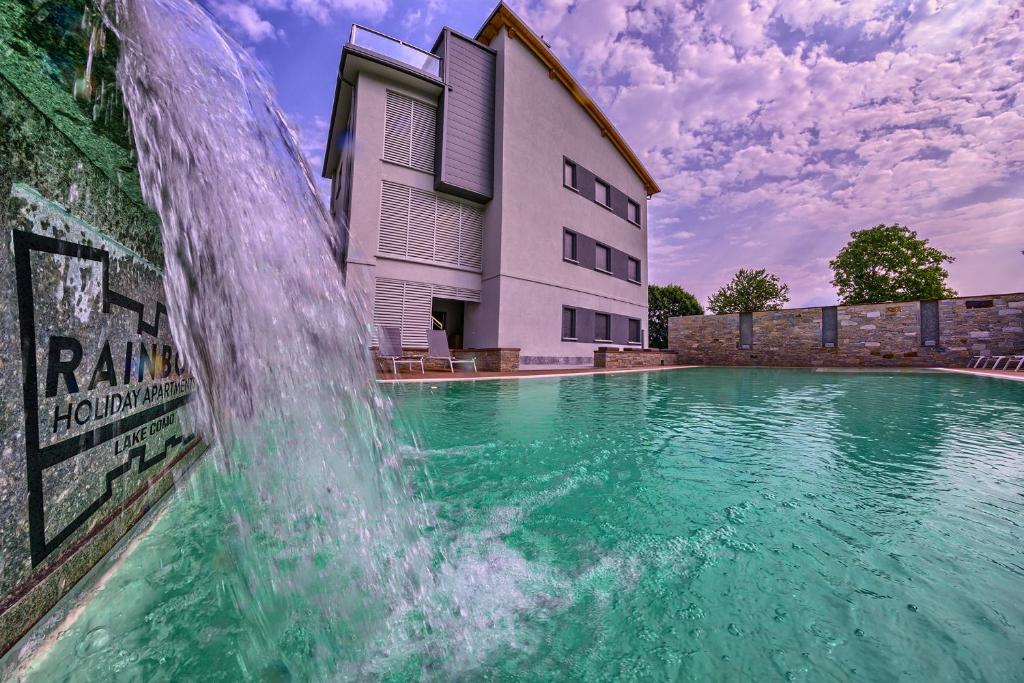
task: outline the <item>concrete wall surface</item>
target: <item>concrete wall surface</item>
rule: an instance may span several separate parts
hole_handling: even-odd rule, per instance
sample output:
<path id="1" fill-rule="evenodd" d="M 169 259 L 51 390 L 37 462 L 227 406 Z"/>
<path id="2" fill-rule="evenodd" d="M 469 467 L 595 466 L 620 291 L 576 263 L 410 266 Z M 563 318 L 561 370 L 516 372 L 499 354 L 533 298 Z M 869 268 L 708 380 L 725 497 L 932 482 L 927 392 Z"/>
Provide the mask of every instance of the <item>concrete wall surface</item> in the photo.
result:
<path id="1" fill-rule="evenodd" d="M 85 7 L 83 1 L 23 3 L 0 0 L 0 42 L 19 49 L 0 51 L 0 289 L 0 577 L 0 655 L 4 654 L 128 532 L 206 449 L 193 428 L 188 406 L 196 387 L 171 338 L 164 297 L 160 228 L 158 218 L 143 205 L 128 136 L 123 129 L 121 102 L 109 80 L 102 103 L 93 100 L 89 85 L 77 80 L 87 57 L 74 20 L 66 32 L 49 30 Z M 116 42 L 109 35 L 107 60 L 116 59 Z M 94 105 L 110 116 L 89 116 Z M 66 71 L 54 71 L 53 64 L 69 65 Z"/>
<path id="2" fill-rule="evenodd" d="M 753 313 L 753 342 L 750 349 L 740 348 L 739 314 L 676 317 L 669 320 L 669 348 L 678 352 L 680 362 L 686 364 L 787 366 L 886 367 L 964 367 L 971 357 L 981 354 L 1024 353 L 1024 292 L 955 298 L 938 302 L 938 344 L 926 346 L 922 337 L 921 301 L 838 306 L 838 338 L 834 348 L 824 345 L 822 339 L 822 308 L 805 308 Z"/>

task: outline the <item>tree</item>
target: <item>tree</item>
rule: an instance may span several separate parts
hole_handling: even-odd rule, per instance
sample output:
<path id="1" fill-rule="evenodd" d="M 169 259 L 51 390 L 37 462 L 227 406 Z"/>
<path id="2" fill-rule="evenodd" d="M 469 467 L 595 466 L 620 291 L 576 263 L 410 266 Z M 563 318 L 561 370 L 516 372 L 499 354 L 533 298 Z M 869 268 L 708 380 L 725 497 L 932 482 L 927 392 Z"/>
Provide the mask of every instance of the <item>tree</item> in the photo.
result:
<path id="1" fill-rule="evenodd" d="M 768 310 L 777 310 L 789 301 L 789 287 L 774 274 L 768 273 L 765 269 L 753 270 L 741 269 L 734 276 L 731 282 L 719 289 L 708 301 L 708 307 L 714 314 L 733 313 L 743 313 Z"/>
<path id="2" fill-rule="evenodd" d="M 957 293 L 946 285 L 948 274 L 942 264 L 954 262 L 954 258 L 935 248 L 928 246 L 928 240 L 918 238 L 916 232 L 898 224 L 884 225 L 852 232 L 851 239 L 830 264 L 834 277 L 832 283 L 837 289 L 843 304 L 856 304 L 939 299 L 955 297 Z"/>
<path id="3" fill-rule="evenodd" d="M 701 315 L 704 311 L 697 299 L 691 294 L 677 285 L 650 285 L 648 289 L 649 303 L 649 345 L 653 348 L 667 348 L 668 339 L 667 335 L 668 321 L 670 317 L 693 315 Z"/>

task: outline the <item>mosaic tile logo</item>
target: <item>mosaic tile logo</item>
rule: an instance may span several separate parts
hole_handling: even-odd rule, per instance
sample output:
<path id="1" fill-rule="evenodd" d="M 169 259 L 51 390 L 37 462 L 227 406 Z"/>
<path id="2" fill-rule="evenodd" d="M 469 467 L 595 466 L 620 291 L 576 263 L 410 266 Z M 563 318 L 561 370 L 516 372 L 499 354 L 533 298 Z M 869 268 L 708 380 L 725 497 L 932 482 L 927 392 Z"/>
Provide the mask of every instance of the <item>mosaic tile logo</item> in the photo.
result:
<path id="1" fill-rule="evenodd" d="M 169 338 L 165 305 L 157 300 L 149 305 L 110 288 L 111 254 L 105 249 L 16 229 L 12 232 L 22 368 L 31 561 L 35 567 L 82 527 L 113 497 L 118 480 L 130 473 L 142 474 L 191 441 L 194 435 L 185 436 L 186 425 L 180 423 L 179 411 L 191 398 L 196 385 Z M 149 280 L 148 291 L 161 291 L 158 277 L 135 277 L 136 285 Z M 70 478 L 85 478 L 72 495 L 61 485 Z M 73 306 L 59 300 L 70 290 L 77 297 Z M 81 294 L 94 283 L 95 296 Z"/>

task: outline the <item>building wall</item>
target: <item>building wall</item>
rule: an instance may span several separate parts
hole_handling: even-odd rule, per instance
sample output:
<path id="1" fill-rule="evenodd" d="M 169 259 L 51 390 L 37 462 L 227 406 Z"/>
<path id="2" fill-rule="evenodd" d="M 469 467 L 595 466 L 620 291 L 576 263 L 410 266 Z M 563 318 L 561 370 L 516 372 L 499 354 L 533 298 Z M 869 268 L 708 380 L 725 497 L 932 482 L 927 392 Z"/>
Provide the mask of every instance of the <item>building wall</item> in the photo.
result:
<path id="1" fill-rule="evenodd" d="M 504 27 L 489 45 L 498 52 L 498 76 L 496 160 L 500 166 L 495 185 L 495 197 L 488 209 L 488 237 L 499 230 L 498 245 L 489 245 L 490 254 L 499 258 L 500 268 L 485 263 L 484 284 L 497 279 L 497 287 L 488 287 L 489 294 L 500 302 L 497 346 L 521 348 L 525 363 L 529 357 L 566 358 L 590 357 L 598 345 L 561 341 L 561 306 L 577 306 L 642 319 L 646 334 L 647 308 L 647 240 L 645 191 L 641 179 L 559 81 L 550 78 L 547 69 L 519 40 L 510 39 Z M 562 257 L 562 234 L 566 227 L 641 259 L 642 283 L 634 284 L 597 271 L 565 262 Z M 563 157 L 570 157 L 641 204 L 641 229 L 587 198 L 563 187 Z"/>
<path id="2" fill-rule="evenodd" d="M 368 73 L 360 73 L 356 84 L 355 127 L 353 138 L 353 170 L 348 267 L 349 282 L 361 289 L 366 308 L 366 319 L 372 321 L 376 279 L 383 278 L 481 291 L 481 271 L 427 261 L 384 256 L 379 251 L 382 181 L 391 181 L 476 207 L 481 205 L 434 192 L 434 174 L 383 160 L 385 128 L 385 106 L 388 89 L 436 106 L 437 98 L 428 87 L 417 89 L 404 82 L 390 81 Z M 490 341 L 485 326 L 477 319 L 480 305 L 467 303 L 464 334 L 466 346 L 488 346 Z"/>
<path id="3" fill-rule="evenodd" d="M 739 314 L 677 317 L 669 320 L 669 348 L 678 352 L 681 363 L 720 365 L 811 366 L 866 367 L 885 366 L 928 367 L 964 367 L 971 356 L 990 353 L 996 355 L 1024 352 L 1024 293 L 955 298 L 938 302 L 939 344 L 930 347 L 922 344 L 920 302 L 889 303 L 838 307 L 838 341 L 833 349 L 822 345 L 822 308 L 789 309 L 753 313 L 753 343 L 750 349 L 739 349 Z"/>

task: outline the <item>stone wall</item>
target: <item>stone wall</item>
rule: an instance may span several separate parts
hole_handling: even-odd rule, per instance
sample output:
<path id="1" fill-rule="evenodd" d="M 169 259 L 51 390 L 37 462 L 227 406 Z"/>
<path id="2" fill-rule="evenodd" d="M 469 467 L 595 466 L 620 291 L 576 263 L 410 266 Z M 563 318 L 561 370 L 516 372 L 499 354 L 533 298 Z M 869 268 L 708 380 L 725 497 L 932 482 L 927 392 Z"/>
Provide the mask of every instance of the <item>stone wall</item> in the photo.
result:
<path id="1" fill-rule="evenodd" d="M 922 343 L 920 302 L 889 303 L 838 307 L 838 341 L 830 349 L 822 344 L 822 308 L 786 309 L 753 313 L 753 343 L 749 349 L 740 348 L 739 314 L 677 317 L 669 320 L 669 348 L 678 351 L 680 363 L 688 364 L 727 365 L 869 367 L 964 367 L 971 356 L 989 353 L 999 355 L 1024 349 L 1024 292 L 956 298 L 938 302 L 938 343 L 929 347 Z"/>
<path id="2" fill-rule="evenodd" d="M 488 348 L 486 349 L 469 349 L 453 351 L 454 357 L 468 359 L 473 357 L 476 361 L 477 371 L 486 371 L 507 373 L 519 371 L 520 365 L 520 348 Z"/>
<path id="3" fill-rule="evenodd" d="M 84 80 L 85 46 L 81 18 L 85 0 L 0 1 L 0 157 L 0 344 L 0 655 L 7 651 L 169 490 L 206 447 L 194 430 L 188 406 L 196 386 L 171 337 L 164 298 L 159 220 L 143 203 L 119 96 L 107 77 L 117 56 L 116 42 L 108 35 L 107 51 L 95 59 L 92 85 Z"/>
<path id="4" fill-rule="evenodd" d="M 599 347 L 594 353 L 594 366 L 602 368 L 619 368 L 617 369 L 666 366 L 678 364 L 678 354 L 674 351 L 655 349 L 644 349 L 609 347 Z"/>

